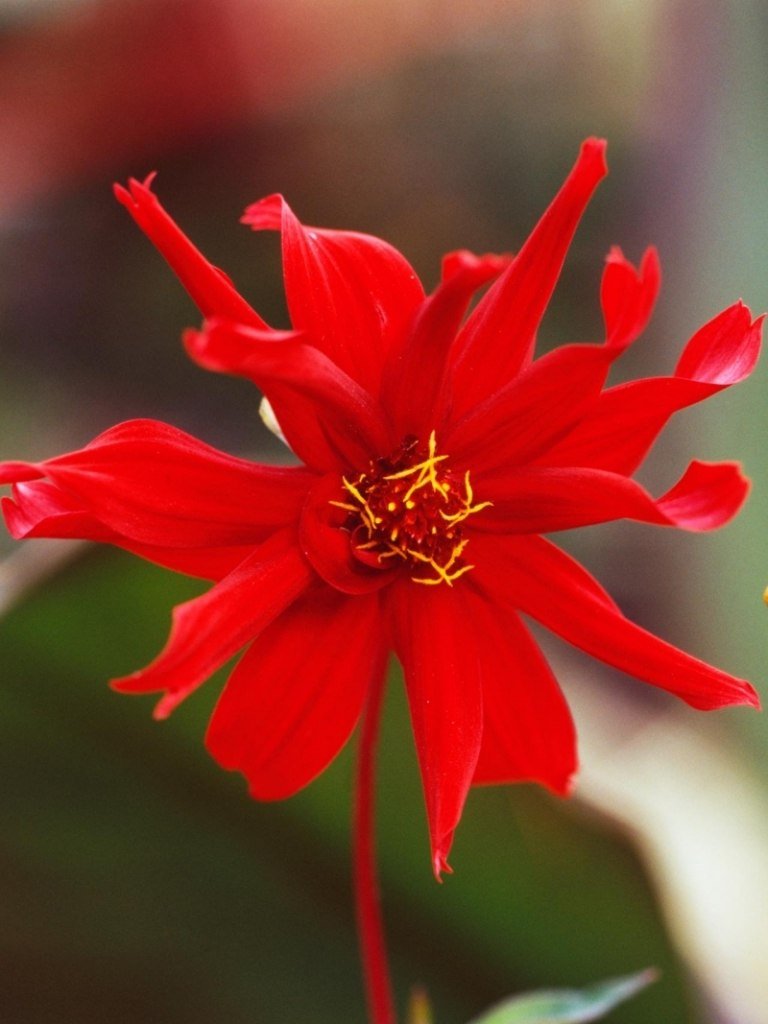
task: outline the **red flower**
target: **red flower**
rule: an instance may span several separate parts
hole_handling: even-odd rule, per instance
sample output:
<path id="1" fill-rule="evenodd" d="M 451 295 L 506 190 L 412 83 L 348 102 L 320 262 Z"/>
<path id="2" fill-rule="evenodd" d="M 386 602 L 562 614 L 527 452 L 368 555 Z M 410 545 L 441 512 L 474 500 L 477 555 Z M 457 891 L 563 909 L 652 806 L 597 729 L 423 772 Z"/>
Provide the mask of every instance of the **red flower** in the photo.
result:
<path id="1" fill-rule="evenodd" d="M 520 614 L 531 617 L 585 651 L 702 709 L 759 701 L 750 685 L 696 659 L 631 623 L 587 571 L 539 534 L 622 518 L 695 530 L 719 527 L 737 513 L 749 487 L 736 464 L 692 462 L 672 489 L 655 499 L 631 476 L 673 413 L 747 377 L 758 356 L 760 325 L 739 302 L 702 327 L 686 345 L 674 375 L 604 388 L 610 365 L 646 326 L 659 285 L 658 257 L 650 248 L 637 271 L 615 248 L 608 257 L 601 294 L 606 336 L 601 344 L 571 344 L 533 360 L 535 336 L 578 221 L 605 168 L 603 142 L 588 139 L 563 187 L 514 259 L 454 252 L 444 261 L 442 281 L 428 298 L 407 261 L 386 243 L 366 235 L 304 228 L 278 195 L 254 204 L 242 219 L 253 228 L 280 230 L 292 332 L 270 329 L 221 272 L 208 263 L 159 205 L 147 182 L 116 189 L 119 199 L 167 259 L 207 319 L 184 339 L 191 357 L 207 369 L 247 376 L 261 389 L 301 467 L 274 468 L 225 455 L 161 422 L 121 423 L 82 449 L 41 463 L 4 463 L 0 481 L 15 485 L 3 508 L 13 536 L 85 537 L 117 545 L 173 569 L 215 581 L 208 593 L 175 609 L 168 645 L 150 666 L 113 684 L 123 692 L 165 691 L 155 715 L 164 717 L 228 658 L 247 647 L 225 688 L 208 729 L 207 747 L 222 766 L 245 773 L 254 797 L 288 797 L 324 769 L 352 732 L 370 687 L 381 679 L 390 647 L 403 664 L 427 805 L 435 871 L 442 871 L 470 784 L 533 780 L 564 794 L 576 767 L 574 727 L 559 687 Z M 493 280 L 489 290 L 466 317 L 473 293 Z"/>

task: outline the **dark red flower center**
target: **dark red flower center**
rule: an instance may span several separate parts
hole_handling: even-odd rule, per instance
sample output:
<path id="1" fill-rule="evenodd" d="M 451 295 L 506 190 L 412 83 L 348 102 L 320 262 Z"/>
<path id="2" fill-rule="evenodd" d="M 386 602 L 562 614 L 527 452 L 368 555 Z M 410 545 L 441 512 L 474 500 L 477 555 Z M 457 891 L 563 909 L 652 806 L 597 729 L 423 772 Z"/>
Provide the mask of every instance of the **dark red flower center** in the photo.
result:
<path id="1" fill-rule="evenodd" d="M 426 446 L 413 436 L 407 436 L 390 456 L 372 460 L 367 470 L 352 480 L 342 479 L 349 500 L 332 504 L 349 512 L 343 528 L 351 533 L 352 551 L 362 563 L 379 568 L 390 567 L 393 562 L 401 561 L 411 569 L 413 581 L 430 585 L 444 583 L 450 585 L 473 567 L 462 557 L 468 542 L 463 535 L 463 523 L 471 515 L 490 505 L 490 501 L 475 504 L 468 470 L 462 478 L 447 467 L 447 455 L 437 455 L 434 430 Z"/>

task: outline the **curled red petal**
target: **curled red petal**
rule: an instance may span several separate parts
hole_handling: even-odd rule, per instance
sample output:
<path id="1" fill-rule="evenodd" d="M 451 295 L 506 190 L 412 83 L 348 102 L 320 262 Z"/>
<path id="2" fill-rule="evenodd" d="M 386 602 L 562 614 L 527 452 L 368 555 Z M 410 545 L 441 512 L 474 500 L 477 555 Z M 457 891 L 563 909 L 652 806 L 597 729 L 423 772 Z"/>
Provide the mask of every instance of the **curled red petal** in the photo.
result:
<path id="1" fill-rule="evenodd" d="M 155 175 L 151 174 L 143 183 L 130 178 L 128 190 L 116 183 L 114 190 L 117 199 L 129 212 L 135 221 L 164 257 L 204 316 L 209 317 L 217 316 L 232 319 L 258 328 L 267 329 L 267 325 L 237 291 L 227 276 L 205 258 L 162 207 L 150 187 Z"/>
<path id="2" fill-rule="evenodd" d="M 249 544 L 262 540 L 264 527 L 276 528 L 297 522 L 305 497 L 315 477 L 305 469 L 264 466 L 223 454 L 170 425 L 150 420 L 127 421 L 103 433 L 83 449 L 41 463 L 46 476 L 60 488 L 78 497 L 80 508 L 126 538 L 139 543 L 167 547 L 207 547 L 234 544 Z"/>
<path id="3" fill-rule="evenodd" d="M 385 660 L 376 595 L 352 598 L 326 587 L 315 587 L 287 610 L 262 633 L 244 655 L 228 681 L 214 711 L 206 739 L 208 750 L 224 769 L 241 771 L 247 778 L 252 796 L 269 801 L 288 797 L 314 779 L 336 755 L 347 740 L 358 719 L 374 676 L 383 675 Z"/>
<path id="4" fill-rule="evenodd" d="M 597 398 L 573 430 L 542 456 L 543 463 L 555 465 L 582 465 L 625 473 L 632 473 L 641 462 L 673 414 L 743 380 L 751 373 L 759 356 L 763 318 L 752 321 L 749 309 L 739 302 L 720 313 L 696 333 L 685 348 L 673 377 L 642 379 L 608 389 Z"/>
<path id="5" fill-rule="evenodd" d="M 478 649 L 482 667 L 483 723 L 481 748 L 472 784 L 491 784 L 529 781 L 538 782 L 560 796 L 569 794 L 573 776 L 577 769 L 576 733 L 568 707 L 551 669 L 525 626 L 513 612 L 495 607 L 483 596 L 469 593 L 471 617 L 483 640 Z"/>
<path id="6" fill-rule="evenodd" d="M 307 332 L 315 345 L 374 396 L 378 395 L 385 357 L 394 340 L 398 339 L 423 297 L 423 290 L 412 268 L 400 253 L 384 241 L 365 234 L 305 227 L 299 222 L 282 196 L 274 195 L 249 206 L 241 220 L 256 230 L 277 230 L 281 232 L 284 274 L 288 307 L 294 328 Z"/>
<path id="7" fill-rule="evenodd" d="M 749 484 L 736 463 L 706 463 L 694 461 L 675 485 L 659 499 L 655 499 L 636 481 L 622 475 L 589 468 L 575 467 L 524 467 L 508 470 L 493 479 L 484 476 L 479 482 L 483 499 L 493 502 L 472 524 L 477 530 L 513 533 L 544 533 L 611 521 L 622 518 L 698 531 L 715 529 L 725 524 L 738 512 L 747 496 Z"/>
<path id="8" fill-rule="evenodd" d="M 343 503 L 348 496 L 343 488 L 338 473 L 332 473 L 320 479 L 309 494 L 300 520 L 299 537 L 303 552 L 319 576 L 336 589 L 347 594 L 362 594 L 377 590 L 391 582 L 397 574 L 398 568 L 388 569 L 365 564 L 352 550 L 352 535 L 344 526 L 348 514 L 335 503 Z"/>
<path id="9" fill-rule="evenodd" d="M 654 247 L 649 247 L 644 254 L 638 271 L 624 256 L 620 248 L 613 246 L 607 259 L 601 285 L 601 301 L 606 333 L 606 345 L 619 352 L 628 347 L 644 330 L 651 316 L 661 283 L 661 273 L 658 255 Z"/>
<path id="10" fill-rule="evenodd" d="M 628 674 L 673 693 L 695 708 L 706 710 L 737 704 L 759 705 L 759 698 L 749 682 L 733 676 L 682 651 L 627 619 L 597 582 L 586 570 L 557 547 L 540 537 L 494 537 L 477 535 L 472 538 L 472 554 L 476 564 L 473 579 L 489 597 L 531 616 L 559 636 L 602 661 Z"/>
<path id="11" fill-rule="evenodd" d="M 467 604 L 465 588 L 419 587 L 407 580 L 388 589 L 386 597 L 391 603 L 394 648 L 403 666 L 428 815 L 434 872 L 439 881 L 442 871 L 450 871 L 447 859 L 479 757 L 482 729 L 482 692 L 480 648 L 486 641 L 474 622 Z"/>
<path id="12" fill-rule="evenodd" d="M 271 538 L 258 548 L 235 569 L 206 593 L 175 608 L 170 636 L 164 649 L 148 667 L 111 683 L 114 688 L 124 693 L 142 693 L 166 690 L 155 710 L 155 718 L 165 718 L 187 696 L 266 627 L 312 583 L 314 575 L 299 550 L 293 532 L 285 530 Z"/>
<path id="13" fill-rule="evenodd" d="M 686 345 L 675 369 L 675 378 L 705 383 L 713 386 L 726 387 L 744 380 L 753 371 L 759 356 L 763 315 L 753 322 L 749 308 L 739 301 L 716 316 L 696 332 Z"/>
<path id="14" fill-rule="evenodd" d="M 710 463 L 693 460 L 677 483 L 655 503 L 659 513 L 671 525 L 694 531 L 702 531 L 716 529 L 726 524 L 739 512 L 749 494 L 750 482 L 742 473 L 740 464 L 733 462 Z"/>
<path id="15" fill-rule="evenodd" d="M 83 509 L 76 497 L 44 479 L 14 484 L 11 498 L 3 498 L 2 505 L 6 525 L 11 536 L 17 540 L 41 537 L 61 539 L 77 539 L 109 542 L 118 534 Z"/>
<path id="16" fill-rule="evenodd" d="M 512 379 L 531 359 L 537 329 L 559 276 L 572 237 L 594 189 L 607 172 L 604 140 L 588 139 L 583 143 L 578 159 L 562 187 L 511 264 L 491 288 L 468 319 L 454 346 L 452 353 L 454 400 L 457 411 L 462 414 L 497 390 L 500 384 Z"/>
<path id="17" fill-rule="evenodd" d="M 2 499 L 2 509 L 9 532 L 16 540 L 37 538 L 80 539 L 112 544 L 147 560 L 184 574 L 211 580 L 217 580 L 228 574 L 252 552 L 254 543 L 243 546 L 232 545 L 191 548 L 165 547 L 138 543 L 125 537 L 98 520 L 92 513 L 84 511 L 76 496 L 63 490 L 46 479 L 15 485 L 11 498 Z M 264 527 L 259 541 L 266 539 L 275 528 Z"/>
<path id="18" fill-rule="evenodd" d="M 504 271 L 510 264 L 515 257 L 510 253 L 497 254 L 493 253 L 477 254 L 465 249 L 448 252 L 443 257 L 441 263 L 441 281 L 445 281 L 457 274 L 462 274 L 469 271 L 474 273 L 482 269 L 485 281 L 492 280 Z"/>
<path id="19" fill-rule="evenodd" d="M 392 446 L 383 426 L 383 419 L 370 394 L 321 351 L 310 344 L 299 333 L 285 332 L 277 335 L 226 322 L 208 321 L 202 331 L 186 331 L 185 344 L 191 356 L 206 368 L 220 372 L 235 373 L 253 380 L 271 400 L 273 384 L 283 386 L 282 407 L 286 406 L 285 387 L 293 393 L 293 410 L 303 425 L 305 418 L 315 417 L 337 453 L 332 465 L 340 468 L 367 465 L 372 451 L 386 451 Z M 286 432 L 286 426 L 281 419 L 281 426 L 292 449 L 302 456 L 303 430 L 297 430 L 295 436 Z"/>

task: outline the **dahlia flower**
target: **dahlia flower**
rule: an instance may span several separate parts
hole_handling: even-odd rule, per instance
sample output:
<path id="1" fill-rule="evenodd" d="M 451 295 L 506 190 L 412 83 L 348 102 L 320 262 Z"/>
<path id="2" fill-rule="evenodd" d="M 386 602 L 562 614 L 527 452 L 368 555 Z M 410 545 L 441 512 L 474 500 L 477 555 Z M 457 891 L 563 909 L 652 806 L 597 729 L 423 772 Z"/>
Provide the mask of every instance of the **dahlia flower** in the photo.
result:
<path id="1" fill-rule="evenodd" d="M 205 595 L 176 607 L 168 645 L 149 666 L 112 684 L 123 693 L 161 692 L 155 715 L 165 717 L 220 666 L 244 649 L 215 708 L 207 736 L 207 747 L 221 766 L 242 771 L 257 799 L 287 798 L 321 772 L 347 740 L 371 694 L 380 690 L 390 650 L 402 663 L 425 795 L 435 874 L 447 869 L 448 852 L 470 785 L 532 780 L 564 795 L 577 766 L 574 725 L 556 680 L 525 622 L 530 618 L 602 661 L 703 709 L 759 702 L 751 685 L 699 660 L 630 622 L 591 574 L 542 534 L 623 518 L 699 532 L 723 525 L 739 510 L 749 487 L 737 464 L 692 462 L 668 492 L 655 498 L 632 476 L 673 413 L 746 378 L 758 357 L 761 325 L 739 301 L 705 324 L 684 347 L 673 375 L 605 387 L 610 366 L 646 327 L 659 286 L 659 264 L 651 248 L 636 269 L 616 248 L 608 256 L 600 291 L 606 336 L 596 343 L 568 344 L 535 359 L 535 337 L 579 219 L 606 170 L 603 141 L 589 139 L 556 197 L 514 258 L 455 252 L 444 259 L 441 281 L 428 296 L 405 257 L 371 235 L 304 227 L 277 194 L 249 206 L 242 220 L 253 229 L 280 231 L 291 330 L 272 329 L 170 219 L 151 190 L 151 179 L 115 189 L 118 198 L 173 268 L 204 316 L 203 326 L 184 335 L 189 356 L 206 369 L 248 377 L 266 397 L 265 412 L 302 464 L 278 468 L 225 454 L 161 421 L 122 422 L 79 450 L 41 462 L 1 463 L 0 482 L 13 485 L 2 507 L 13 537 L 79 537 L 116 545 L 169 568 L 213 581 Z M 475 292 L 486 291 L 468 314 Z"/>

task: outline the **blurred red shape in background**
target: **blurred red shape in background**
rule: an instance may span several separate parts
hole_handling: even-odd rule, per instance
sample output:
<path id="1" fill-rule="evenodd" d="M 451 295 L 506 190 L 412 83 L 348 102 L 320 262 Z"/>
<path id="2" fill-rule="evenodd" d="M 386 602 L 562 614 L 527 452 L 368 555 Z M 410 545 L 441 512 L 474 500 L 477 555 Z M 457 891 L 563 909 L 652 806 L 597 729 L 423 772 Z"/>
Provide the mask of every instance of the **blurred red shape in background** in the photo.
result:
<path id="1" fill-rule="evenodd" d="M 159 153 L 242 123 L 272 117 L 355 76 L 384 68 L 482 29 L 497 18 L 507 20 L 518 6 L 502 0 L 420 0 L 360 4 L 353 0 L 172 0 L 112 1 L 69 3 L 47 16 L 32 18 L 8 32 L 0 50 L 0 118 L 4 152 L 0 165 L 0 214 L 48 189 L 132 161 L 140 163 Z"/>

